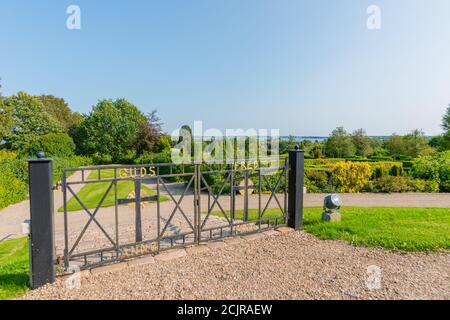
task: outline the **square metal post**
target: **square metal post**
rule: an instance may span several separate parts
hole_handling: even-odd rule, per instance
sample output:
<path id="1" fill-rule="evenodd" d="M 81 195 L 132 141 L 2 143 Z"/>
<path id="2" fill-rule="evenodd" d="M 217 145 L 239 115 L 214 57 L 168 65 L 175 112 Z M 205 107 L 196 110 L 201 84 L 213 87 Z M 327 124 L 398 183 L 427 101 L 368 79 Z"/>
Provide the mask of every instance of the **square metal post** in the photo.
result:
<path id="1" fill-rule="evenodd" d="M 296 149 L 289 152 L 289 171 L 288 194 L 288 226 L 297 230 L 301 228 L 303 224 L 303 198 L 304 176 L 304 151 L 300 150 L 298 146 L 294 148 Z"/>
<path id="2" fill-rule="evenodd" d="M 55 281 L 55 264 L 54 231 L 54 212 L 53 189 L 53 176 L 52 159 L 39 158 L 41 159 L 29 159 L 29 170 L 30 222 L 30 286 L 34 289 Z"/>

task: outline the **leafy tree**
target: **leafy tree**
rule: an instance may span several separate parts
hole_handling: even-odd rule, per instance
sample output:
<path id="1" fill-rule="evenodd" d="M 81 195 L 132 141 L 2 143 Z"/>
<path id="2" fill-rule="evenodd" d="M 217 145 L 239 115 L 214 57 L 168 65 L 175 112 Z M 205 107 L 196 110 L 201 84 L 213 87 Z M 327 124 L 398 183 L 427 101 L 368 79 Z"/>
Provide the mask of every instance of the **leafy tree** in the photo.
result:
<path id="1" fill-rule="evenodd" d="M 68 134 L 64 133 L 52 133 L 44 135 L 38 137 L 32 141 L 20 152 L 24 155 L 30 156 L 34 155 L 39 151 L 45 151 L 46 156 L 53 157 L 68 157 L 73 156 L 76 148 L 73 140 Z"/>
<path id="2" fill-rule="evenodd" d="M 280 154 L 284 154 L 290 151 L 290 150 L 294 150 L 294 149 L 297 144 L 296 138 L 294 136 L 290 135 L 289 135 L 287 140 L 281 140 L 280 138 L 279 151 L 280 149 Z"/>
<path id="3" fill-rule="evenodd" d="M 322 155 L 322 151 L 325 145 L 321 142 L 317 141 L 306 140 L 304 140 L 300 142 L 300 149 L 304 151 L 306 157 L 315 158 L 320 158 Z"/>
<path id="4" fill-rule="evenodd" d="M 450 150 L 450 132 L 447 132 L 442 136 L 441 141 L 439 147 L 440 150 L 443 151 Z"/>
<path id="5" fill-rule="evenodd" d="M 446 112 L 443 117 L 442 122 L 442 127 L 445 131 L 440 140 L 439 146 L 440 150 L 444 151 L 446 150 L 450 150 L 450 104 L 448 108 L 447 106 Z"/>
<path id="6" fill-rule="evenodd" d="M 330 136 L 325 143 L 325 153 L 327 157 L 336 157 L 334 158 L 350 157 L 355 155 L 355 147 L 353 144 L 351 137 L 345 130 L 343 127 L 339 127 L 332 131 Z"/>
<path id="7" fill-rule="evenodd" d="M 433 147 L 434 148 L 439 148 L 442 141 L 442 135 L 437 135 L 439 136 L 433 136 L 429 141 L 429 146 Z"/>
<path id="8" fill-rule="evenodd" d="M 6 121 L 2 130 L 6 134 L 3 138 L 9 148 L 15 150 L 22 150 L 31 141 L 35 140 L 38 136 L 50 133 L 61 133 L 63 129 L 56 119 L 45 112 L 42 102 L 34 96 L 29 95 L 24 92 L 19 92 L 17 95 L 2 99 L 0 103 L 0 109 L 5 115 Z"/>
<path id="9" fill-rule="evenodd" d="M 368 140 L 369 138 L 371 148 L 374 150 L 378 148 L 382 148 L 383 146 L 383 142 L 380 138 L 376 137 L 368 137 Z"/>
<path id="10" fill-rule="evenodd" d="M 323 145 L 319 143 L 316 143 L 311 149 L 310 155 L 311 154 L 313 158 L 317 159 L 322 157 L 322 153 Z"/>
<path id="11" fill-rule="evenodd" d="M 117 161 L 122 159 L 129 155 L 130 151 L 134 151 L 133 146 L 138 136 L 141 125 L 146 122 L 146 118 L 136 106 L 124 99 L 119 99 L 115 100 L 101 100 L 92 109 L 78 129 L 75 135 L 75 141 L 79 149 L 83 154 L 90 155 L 101 161 Z"/>
<path id="12" fill-rule="evenodd" d="M 380 148 L 375 148 L 372 155 L 372 159 L 373 157 L 384 158 L 392 158 L 389 155 L 390 153 L 388 149 L 383 148 L 379 147 Z"/>
<path id="13" fill-rule="evenodd" d="M 11 132 L 13 125 L 13 114 L 12 110 L 13 110 L 12 106 L 4 102 L 5 98 L 2 97 L 2 99 L 0 99 L 0 146 L 2 143 L 2 141 L 6 139 L 7 135 Z"/>
<path id="14" fill-rule="evenodd" d="M 447 132 L 449 132 L 450 130 L 450 105 L 449 105 L 446 110 L 446 112 L 443 117 L 442 120 L 442 128 Z"/>
<path id="15" fill-rule="evenodd" d="M 44 107 L 44 111 L 54 117 L 61 125 L 66 131 L 70 131 L 75 127 L 81 124 L 83 118 L 81 114 L 77 112 L 72 112 L 65 100 L 61 98 L 56 97 L 52 95 L 42 95 L 37 97 L 42 103 Z"/>
<path id="16" fill-rule="evenodd" d="M 136 139 L 134 145 L 137 155 L 141 155 L 145 152 L 152 152 L 156 151 L 158 142 L 159 142 L 162 134 L 162 124 L 160 123 L 160 119 L 156 114 L 156 109 L 146 116 L 146 121 L 142 122 L 139 127 L 139 131 Z"/>
<path id="17" fill-rule="evenodd" d="M 371 140 L 368 138 L 364 129 L 359 129 L 355 131 L 354 131 L 351 137 L 356 150 L 356 155 L 360 156 L 361 157 L 366 157 L 372 154 L 373 150 L 371 144 Z"/>
<path id="18" fill-rule="evenodd" d="M 433 154 L 436 151 L 428 145 L 428 140 L 425 136 L 423 131 L 416 129 L 411 132 L 411 133 L 404 136 L 405 152 L 406 155 L 414 158 L 420 156 L 424 156 Z"/>
<path id="19" fill-rule="evenodd" d="M 417 129 L 404 136 L 401 136 L 394 134 L 385 142 L 385 146 L 389 151 L 392 156 L 396 157 L 400 157 L 404 156 L 408 157 L 415 158 L 419 156 L 425 156 L 434 154 L 436 150 L 429 145 L 429 141 L 425 136 L 423 131 Z"/>
<path id="20" fill-rule="evenodd" d="M 167 135 L 162 135 L 160 138 L 159 142 L 157 143 L 156 150 L 157 153 L 166 152 L 170 152 L 171 150 L 171 137 Z"/>
<path id="21" fill-rule="evenodd" d="M 385 147 L 393 157 L 398 157 L 406 154 L 406 148 L 403 137 L 399 135 L 395 134 L 392 134 L 385 142 Z"/>

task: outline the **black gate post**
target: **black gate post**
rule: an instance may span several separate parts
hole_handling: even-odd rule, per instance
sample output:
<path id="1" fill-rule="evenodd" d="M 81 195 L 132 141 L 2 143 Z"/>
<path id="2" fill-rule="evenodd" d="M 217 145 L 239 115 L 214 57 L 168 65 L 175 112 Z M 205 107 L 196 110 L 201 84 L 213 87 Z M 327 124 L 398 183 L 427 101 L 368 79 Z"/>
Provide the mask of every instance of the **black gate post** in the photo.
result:
<path id="1" fill-rule="evenodd" d="M 54 240 L 54 225 L 53 178 L 52 159 L 43 158 L 44 154 L 40 152 L 37 159 L 29 159 L 29 179 L 30 213 L 30 286 L 34 289 L 55 281 L 55 269 L 54 265 L 55 261 Z"/>
<path id="2" fill-rule="evenodd" d="M 304 151 L 300 150 L 296 145 L 295 150 L 289 151 L 289 171 L 288 194 L 288 219 L 287 223 L 289 227 L 299 230 L 303 224 L 303 198 L 304 176 Z"/>

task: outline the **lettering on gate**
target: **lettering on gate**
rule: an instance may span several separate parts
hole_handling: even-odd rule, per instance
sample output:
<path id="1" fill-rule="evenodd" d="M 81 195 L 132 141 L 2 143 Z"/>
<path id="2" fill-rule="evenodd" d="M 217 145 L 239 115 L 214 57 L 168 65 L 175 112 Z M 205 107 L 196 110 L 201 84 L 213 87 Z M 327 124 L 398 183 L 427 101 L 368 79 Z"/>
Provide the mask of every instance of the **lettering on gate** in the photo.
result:
<path id="1" fill-rule="evenodd" d="M 149 243 L 143 243 L 121 248 L 120 253 L 120 258 L 124 259 L 133 257 L 138 256 L 145 255 L 158 252 L 157 251 L 158 247 L 156 242 L 153 242 Z"/>
<path id="2" fill-rule="evenodd" d="M 129 168 L 121 168 L 119 171 L 119 177 L 121 178 L 130 177 L 134 178 L 139 176 L 140 177 L 152 177 L 156 176 L 156 170 L 155 166 L 149 166 L 151 167 Z"/>

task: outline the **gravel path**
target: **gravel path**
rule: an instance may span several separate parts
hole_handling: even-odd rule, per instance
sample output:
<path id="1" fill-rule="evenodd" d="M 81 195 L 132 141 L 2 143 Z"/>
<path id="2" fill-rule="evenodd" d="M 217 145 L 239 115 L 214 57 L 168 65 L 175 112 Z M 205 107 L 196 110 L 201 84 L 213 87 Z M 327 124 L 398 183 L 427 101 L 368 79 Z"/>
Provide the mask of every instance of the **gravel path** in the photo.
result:
<path id="1" fill-rule="evenodd" d="M 450 299 L 450 252 L 428 254 L 422 253 L 397 253 L 375 248 L 355 247 L 340 241 L 324 241 L 302 232 L 293 232 L 288 234 L 278 234 L 251 241 L 243 240 L 236 244 L 228 243 L 226 247 L 218 248 L 168 261 L 158 261 L 152 264 L 136 267 L 129 267 L 118 272 L 98 274 L 83 278 L 81 289 L 67 289 L 64 280 L 59 280 L 54 284 L 29 293 L 23 298 L 28 299 Z M 366 284 L 368 266 L 377 266 L 381 268 L 381 288 L 369 290 Z"/>

